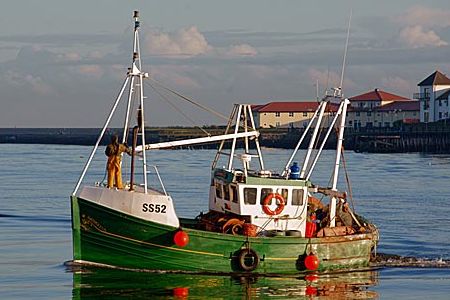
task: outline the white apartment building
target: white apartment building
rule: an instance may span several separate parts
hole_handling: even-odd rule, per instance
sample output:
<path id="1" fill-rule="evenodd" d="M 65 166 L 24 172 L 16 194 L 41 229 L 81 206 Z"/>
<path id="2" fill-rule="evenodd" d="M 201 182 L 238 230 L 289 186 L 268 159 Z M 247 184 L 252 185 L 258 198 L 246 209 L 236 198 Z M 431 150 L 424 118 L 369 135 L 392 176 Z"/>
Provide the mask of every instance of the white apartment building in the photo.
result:
<path id="1" fill-rule="evenodd" d="M 420 100 L 420 122 L 428 123 L 450 118 L 450 108 L 449 104 L 450 98 L 450 79 L 444 74 L 438 71 L 436 71 L 418 84 L 419 89 L 419 93 L 414 94 L 414 98 Z"/>

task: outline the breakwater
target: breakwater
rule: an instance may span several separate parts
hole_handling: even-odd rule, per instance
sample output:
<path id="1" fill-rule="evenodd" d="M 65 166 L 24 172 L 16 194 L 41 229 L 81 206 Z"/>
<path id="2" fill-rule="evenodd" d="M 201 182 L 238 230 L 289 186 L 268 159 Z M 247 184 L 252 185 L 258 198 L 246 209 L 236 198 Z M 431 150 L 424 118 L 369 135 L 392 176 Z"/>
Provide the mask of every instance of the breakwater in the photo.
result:
<path id="1" fill-rule="evenodd" d="M 442 122 L 423 124 L 406 124 L 393 128 L 382 128 L 346 129 L 344 140 L 345 149 L 360 152 L 416 152 L 439 153 L 450 153 L 450 124 Z M 99 128 L 0 128 L 0 143 L 35 144 L 59 144 L 82 145 L 94 145 L 100 132 Z M 172 127 L 146 128 L 146 139 L 148 143 L 154 143 L 193 138 L 203 137 L 207 136 L 206 132 L 211 135 L 224 134 L 225 126 L 211 126 L 202 128 L 182 127 Z M 304 130 L 296 128 L 270 128 L 261 130 L 260 142 L 262 146 L 266 147 L 291 149 L 295 147 Z M 108 144 L 112 135 L 117 134 L 121 136 L 123 132 L 119 129 L 108 129 L 100 143 L 102 145 Z M 337 140 L 333 133 L 325 147 L 327 149 L 333 149 Z M 196 146 L 193 148 L 217 148 L 217 143 Z M 302 144 L 302 148 L 306 148 L 309 142 L 307 137 Z M 131 145 L 131 133 L 128 141 Z M 321 135 L 325 134 L 324 130 Z"/>

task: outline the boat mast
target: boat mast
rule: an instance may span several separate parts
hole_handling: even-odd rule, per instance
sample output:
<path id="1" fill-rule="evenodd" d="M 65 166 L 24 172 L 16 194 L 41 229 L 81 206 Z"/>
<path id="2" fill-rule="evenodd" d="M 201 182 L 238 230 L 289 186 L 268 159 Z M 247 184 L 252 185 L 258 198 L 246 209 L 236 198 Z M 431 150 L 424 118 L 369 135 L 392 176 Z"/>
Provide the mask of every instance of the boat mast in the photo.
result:
<path id="1" fill-rule="evenodd" d="M 124 128 L 122 142 L 123 143 L 127 141 L 129 123 L 131 106 L 132 100 L 132 96 L 134 92 L 134 87 L 135 77 L 130 73 L 134 73 L 134 67 L 136 64 L 139 71 L 141 68 L 141 61 L 139 53 L 140 52 L 139 47 L 139 34 L 138 30 L 140 26 L 139 17 L 139 12 L 134 10 L 134 30 L 133 47 L 132 68 L 129 69 L 129 73 L 131 76 L 131 80 L 129 88 L 127 107 L 126 114 L 124 122 Z"/>
<path id="2" fill-rule="evenodd" d="M 334 97 L 342 99 L 343 103 L 341 118 L 338 137 L 336 154 L 334 171 L 333 174 L 332 191 L 337 191 L 337 184 L 340 162 L 342 149 L 343 139 L 347 109 L 348 105 L 350 102 L 346 97 L 344 100 L 343 90 L 343 86 L 347 53 L 348 49 L 349 40 L 351 23 L 352 13 L 351 9 L 349 18 L 348 27 L 345 48 L 344 52 L 342 70 L 340 84 L 338 88 L 334 89 Z M 336 212 L 337 198 L 333 195 L 330 202 L 330 227 L 335 227 Z"/>
<path id="3" fill-rule="evenodd" d="M 138 120 L 138 128 L 141 132 L 141 142 L 142 148 L 145 148 L 145 137 L 144 102 L 143 79 L 148 77 L 148 73 L 141 72 L 141 60 L 139 40 L 139 32 L 140 24 L 138 11 L 134 11 L 134 31 L 133 48 L 132 67 L 129 72 L 129 76 L 132 78 L 129 90 L 129 94 L 127 110 L 125 118 L 123 140 L 126 141 L 126 136 L 129 130 L 128 126 L 130 111 L 132 99 L 132 95 L 135 91 L 135 86 L 139 87 L 138 96 L 139 101 Z M 142 151 L 142 169 L 144 184 L 144 193 L 147 193 L 148 184 L 147 181 L 147 165 L 146 152 Z M 133 84 L 136 80 L 138 84 Z M 131 170 L 132 174 L 135 170 Z"/>
<path id="4" fill-rule="evenodd" d="M 306 153 L 300 175 L 300 178 L 305 178 L 306 169 L 307 169 L 310 157 L 314 147 L 318 134 L 318 132 L 322 123 L 322 119 L 327 105 L 327 101 L 322 101 L 320 104 L 320 110 L 316 124 L 316 126 L 314 129 L 312 137 L 309 144 L 307 153 Z"/>
<path id="5" fill-rule="evenodd" d="M 344 131 L 345 129 L 345 123 L 348 104 L 351 102 L 347 99 L 343 99 L 343 104 L 340 123 L 336 154 L 334 172 L 333 171 L 332 191 L 337 191 L 337 183 L 340 163 L 342 148 Z M 335 227 L 335 223 L 336 209 L 337 199 L 333 196 L 331 200 L 330 211 L 330 227 Z"/>
<path id="6" fill-rule="evenodd" d="M 142 109 L 139 127 L 142 128 L 142 147 L 145 147 L 144 113 L 143 97 L 143 79 L 148 77 L 148 73 L 141 72 L 141 63 L 139 41 L 139 34 L 138 30 L 140 26 L 139 19 L 139 12 L 135 11 L 133 16 L 134 20 L 134 30 L 132 67 L 128 69 L 127 76 L 115 101 L 103 126 L 100 134 L 94 146 L 81 174 L 72 194 L 72 196 L 76 194 L 96 152 L 103 137 L 116 110 L 126 88 L 129 82 L 129 90 L 127 108 L 124 124 L 122 142 L 127 142 L 129 121 L 131 109 L 132 97 L 135 90 L 135 86 L 139 86 L 139 97 L 141 109 Z M 143 151 L 143 166 L 144 188 L 146 194 L 147 192 L 147 168 L 145 151 Z M 137 80 L 139 84 L 135 84 Z"/>
<path id="7" fill-rule="evenodd" d="M 219 147 L 212 165 L 213 170 L 215 168 L 221 155 L 225 155 L 229 156 L 228 161 L 227 170 L 231 171 L 233 168 L 233 163 L 235 156 L 240 156 L 243 163 L 245 176 L 248 170 L 251 157 L 258 157 L 261 170 L 264 170 L 264 164 L 258 138 L 259 133 L 256 128 L 251 109 L 251 105 L 247 104 L 235 104 L 229 119 L 224 135 L 215 137 L 203 138 L 211 140 L 214 139 L 221 140 Z M 244 153 L 236 155 L 237 139 L 242 137 L 244 140 Z M 232 143 L 229 154 L 223 151 L 224 146 L 226 139 L 232 139 Z M 251 155 L 250 150 L 249 139 L 251 139 L 254 138 L 255 145 L 257 153 Z M 241 126 L 244 131 L 240 132 Z M 232 131 L 233 129 L 233 133 L 229 133 Z M 194 142 L 197 139 L 193 139 Z"/>

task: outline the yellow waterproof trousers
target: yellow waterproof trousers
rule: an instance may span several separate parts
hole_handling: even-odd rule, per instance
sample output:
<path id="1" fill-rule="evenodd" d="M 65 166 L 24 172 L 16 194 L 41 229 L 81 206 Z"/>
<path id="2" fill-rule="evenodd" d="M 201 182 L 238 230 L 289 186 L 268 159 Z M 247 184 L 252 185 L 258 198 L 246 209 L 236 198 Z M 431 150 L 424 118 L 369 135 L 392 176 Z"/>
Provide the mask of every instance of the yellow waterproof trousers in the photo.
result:
<path id="1" fill-rule="evenodd" d="M 108 176 L 108 185 L 107 183 L 108 188 L 116 187 L 119 189 L 123 189 L 123 186 L 121 172 L 121 156 L 119 155 L 117 156 L 113 155 L 109 157 L 108 158 L 107 168 Z"/>

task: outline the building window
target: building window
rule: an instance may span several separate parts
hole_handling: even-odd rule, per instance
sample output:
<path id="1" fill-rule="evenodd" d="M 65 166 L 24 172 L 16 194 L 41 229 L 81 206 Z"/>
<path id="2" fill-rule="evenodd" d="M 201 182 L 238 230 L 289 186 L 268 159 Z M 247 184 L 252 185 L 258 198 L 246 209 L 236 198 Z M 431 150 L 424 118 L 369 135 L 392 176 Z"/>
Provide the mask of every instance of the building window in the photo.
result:
<path id="1" fill-rule="evenodd" d="M 357 112 L 356 111 L 355 116 L 359 117 L 360 116 L 360 112 Z"/>
<path id="2" fill-rule="evenodd" d="M 308 116 L 308 113 L 307 112 L 303 112 L 303 116 L 306 117 Z"/>
<path id="3" fill-rule="evenodd" d="M 370 115 L 371 117 L 371 112 L 369 110 L 367 113 L 368 118 Z"/>
<path id="4" fill-rule="evenodd" d="M 275 117 L 280 117 L 280 112 L 275 112 Z"/>
<path id="5" fill-rule="evenodd" d="M 415 112 L 413 112 L 413 116 L 416 116 L 417 113 Z"/>
<path id="6" fill-rule="evenodd" d="M 380 122 L 378 122 L 378 127 L 382 127 L 382 123 Z"/>
<path id="7" fill-rule="evenodd" d="M 352 127 L 353 122 L 351 120 L 348 122 L 350 127 L 351 125 Z"/>
<path id="8" fill-rule="evenodd" d="M 439 119 L 442 119 L 442 112 L 439 112 Z"/>
<path id="9" fill-rule="evenodd" d="M 294 112 L 289 112 L 289 117 L 294 117 Z"/>
<path id="10" fill-rule="evenodd" d="M 445 107 L 446 106 L 448 106 L 448 99 L 444 100 Z"/>
<path id="11" fill-rule="evenodd" d="M 371 122 L 367 122 L 366 125 L 367 128 L 372 128 L 373 127 L 373 123 Z"/>
<path id="12" fill-rule="evenodd" d="M 390 122 L 386 122 L 384 123 L 384 127 L 385 127 L 389 128 L 390 126 Z"/>

